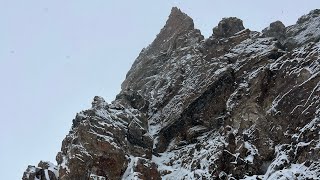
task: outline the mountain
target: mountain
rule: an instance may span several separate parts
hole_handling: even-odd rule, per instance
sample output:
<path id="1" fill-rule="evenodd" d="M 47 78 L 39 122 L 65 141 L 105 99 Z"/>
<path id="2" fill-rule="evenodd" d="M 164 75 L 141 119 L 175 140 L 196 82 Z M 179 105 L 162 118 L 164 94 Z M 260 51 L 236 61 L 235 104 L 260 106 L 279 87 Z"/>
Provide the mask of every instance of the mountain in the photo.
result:
<path id="1" fill-rule="evenodd" d="M 82 180 L 93 179 L 97 180 L 138 179 L 148 180 L 153 179 L 168 179 L 172 180 L 187 179 L 320 179 L 320 53 L 320 9 L 314 10 L 298 19 L 296 24 L 286 28 L 281 21 L 273 22 L 261 32 L 252 31 L 244 27 L 242 20 L 235 17 L 225 18 L 221 20 L 209 38 L 205 39 L 195 27 L 192 19 L 177 8 L 173 8 L 165 25 L 152 43 L 141 51 L 127 75 L 120 92 L 114 101 L 109 104 L 101 97 L 93 97 L 92 108 L 79 112 L 73 120 L 73 124 L 69 133 L 62 142 L 61 150 L 56 157 L 57 165 L 47 162 L 41 161 L 38 166 L 29 166 L 23 176 L 23 180 L 39 179 Z"/>

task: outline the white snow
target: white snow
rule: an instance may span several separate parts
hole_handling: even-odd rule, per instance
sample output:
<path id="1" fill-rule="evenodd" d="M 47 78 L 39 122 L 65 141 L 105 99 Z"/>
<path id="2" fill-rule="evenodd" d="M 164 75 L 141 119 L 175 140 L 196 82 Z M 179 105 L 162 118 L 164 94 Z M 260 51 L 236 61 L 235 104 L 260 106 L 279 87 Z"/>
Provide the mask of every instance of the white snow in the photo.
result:
<path id="1" fill-rule="evenodd" d="M 245 156 L 245 160 L 251 163 L 253 163 L 254 157 L 255 156 L 257 156 L 258 155 L 258 151 L 256 147 L 252 144 L 248 142 L 244 142 L 244 146 L 248 151 L 249 152 L 247 156 L 246 158 Z"/>
<path id="2" fill-rule="evenodd" d="M 106 178 L 102 176 L 99 176 L 94 174 L 90 174 L 90 178 L 93 180 L 106 180 Z"/>
<path id="3" fill-rule="evenodd" d="M 122 177 L 122 180 L 140 180 L 139 175 L 139 173 L 134 171 L 134 166 L 135 166 L 137 162 L 139 157 L 129 156 L 129 161 L 130 161 L 124 174 Z"/>
<path id="4" fill-rule="evenodd" d="M 209 174 L 209 166 L 214 165 L 219 155 L 220 150 L 223 146 L 222 138 L 216 133 L 209 132 L 198 138 L 199 143 L 201 143 L 203 148 L 199 151 L 195 149 L 196 144 L 192 144 L 186 145 L 179 147 L 177 146 L 169 151 L 163 152 L 165 153 L 160 153 L 160 156 L 153 156 L 151 160 L 158 165 L 158 170 L 164 174 L 161 178 L 171 180 L 184 179 L 198 179 L 195 177 L 205 177 L 210 180 L 212 174 Z M 190 152 L 193 148 L 194 152 Z M 198 170 L 193 170 L 195 168 Z"/>

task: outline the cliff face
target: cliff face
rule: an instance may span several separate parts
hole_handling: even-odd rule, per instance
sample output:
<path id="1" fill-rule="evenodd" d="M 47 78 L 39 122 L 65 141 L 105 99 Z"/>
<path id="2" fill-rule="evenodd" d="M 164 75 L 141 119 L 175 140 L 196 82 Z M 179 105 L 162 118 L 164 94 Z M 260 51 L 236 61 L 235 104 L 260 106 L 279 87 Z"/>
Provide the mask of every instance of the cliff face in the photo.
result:
<path id="1" fill-rule="evenodd" d="M 73 121 L 73 125 L 69 133 L 63 141 L 61 150 L 56 157 L 57 166 L 46 162 L 40 162 L 38 167 L 29 166 L 23 176 L 23 180 L 36 179 L 86 180 L 91 179 L 242 179 L 275 179 L 279 178 L 298 179 L 319 179 L 320 175 L 320 61 L 320 10 L 314 10 L 300 18 L 295 25 L 286 27 L 279 21 L 272 23 L 260 33 L 244 28 L 241 20 L 236 18 L 224 18 L 214 29 L 211 37 L 204 39 L 199 30 L 195 29 L 192 19 L 174 7 L 166 24 L 151 45 L 141 51 L 122 85 L 122 90 L 111 104 L 106 103 L 101 97 L 95 97 L 90 109 L 78 113 Z"/>

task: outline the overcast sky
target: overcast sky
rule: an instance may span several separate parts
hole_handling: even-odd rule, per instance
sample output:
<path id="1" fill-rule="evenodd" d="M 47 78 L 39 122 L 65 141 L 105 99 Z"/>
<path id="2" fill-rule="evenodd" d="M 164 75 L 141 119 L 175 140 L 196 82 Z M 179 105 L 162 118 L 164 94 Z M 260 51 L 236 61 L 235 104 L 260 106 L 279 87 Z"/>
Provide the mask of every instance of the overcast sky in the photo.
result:
<path id="1" fill-rule="evenodd" d="M 89 1 L 81 0 L 0 0 L 0 115 L 0 169 L 1 179 L 7 180 L 21 179 L 22 175 L 28 164 L 37 165 L 40 160 L 48 160 L 55 163 L 55 156 L 60 149 L 61 143 L 71 126 L 72 120 L 76 113 L 90 107 L 92 99 L 95 95 L 102 95 L 109 103 L 119 91 L 126 73 L 142 48 L 150 44 L 165 23 L 172 6 L 177 6 L 194 19 L 196 28 L 200 29 L 205 37 L 211 35 L 212 29 L 222 17 L 236 16 L 244 21 L 245 27 L 260 31 L 270 23 L 276 20 L 280 20 L 286 25 L 294 24 L 297 18 L 313 9 L 320 7 L 319 0 L 296 1 L 292 0 L 270 0 L 261 2 L 256 0 L 202 0 L 186 0 L 176 1 L 170 0 L 152 1 L 148 0 L 127 1 L 93 0 Z"/>

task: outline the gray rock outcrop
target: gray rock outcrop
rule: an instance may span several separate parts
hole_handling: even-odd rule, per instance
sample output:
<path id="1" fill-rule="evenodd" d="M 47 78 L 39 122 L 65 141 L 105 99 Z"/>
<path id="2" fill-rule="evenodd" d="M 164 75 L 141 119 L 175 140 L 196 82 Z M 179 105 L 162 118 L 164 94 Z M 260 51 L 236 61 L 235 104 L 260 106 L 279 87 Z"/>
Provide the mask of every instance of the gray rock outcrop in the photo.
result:
<path id="1" fill-rule="evenodd" d="M 70 180 L 103 179 L 273 179 L 320 179 L 320 44 L 320 10 L 315 10 L 301 17 L 295 25 L 285 27 L 279 20 L 273 23 L 261 33 L 245 29 L 241 20 L 236 18 L 225 18 L 214 28 L 212 37 L 204 39 L 199 30 L 194 28 L 193 20 L 177 8 L 173 8 L 167 22 L 154 41 L 141 52 L 129 71 L 119 94 L 114 101 L 109 104 L 101 97 L 94 97 L 92 107 L 77 114 L 69 133 L 63 141 L 61 149 L 56 158 L 57 166 L 41 162 L 37 167 L 29 166 L 23 176 L 23 180 L 44 179 L 53 179 Z"/>
<path id="2" fill-rule="evenodd" d="M 213 36 L 217 37 L 226 38 L 231 36 L 240 31 L 244 29 L 244 28 L 242 20 L 239 19 L 235 17 L 230 17 L 228 18 L 223 18 L 219 23 L 217 27 L 213 28 Z"/>

